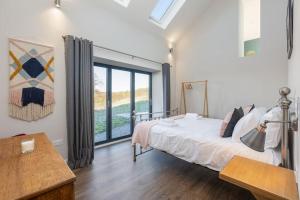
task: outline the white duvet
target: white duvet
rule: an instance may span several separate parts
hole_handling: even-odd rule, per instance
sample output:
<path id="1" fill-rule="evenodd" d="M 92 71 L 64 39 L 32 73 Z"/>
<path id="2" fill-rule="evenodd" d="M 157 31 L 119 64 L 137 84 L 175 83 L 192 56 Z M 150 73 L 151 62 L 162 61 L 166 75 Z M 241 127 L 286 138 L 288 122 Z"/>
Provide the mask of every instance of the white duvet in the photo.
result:
<path id="1" fill-rule="evenodd" d="M 273 149 L 269 149 L 262 153 L 251 149 L 240 142 L 235 142 L 230 138 L 223 138 L 219 136 L 220 127 L 221 127 L 222 120 L 212 119 L 190 119 L 185 118 L 176 120 L 177 126 L 170 127 L 159 124 L 156 125 L 151 128 L 149 137 L 149 143 L 151 147 L 164 151 L 186 161 L 204 166 L 217 171 L 221 171 L 228 161 L 230 161 L 234 155 L 238 155 L 252 159 L 275 165 L 279 165 L 280 161 L 280 153 Z"/>

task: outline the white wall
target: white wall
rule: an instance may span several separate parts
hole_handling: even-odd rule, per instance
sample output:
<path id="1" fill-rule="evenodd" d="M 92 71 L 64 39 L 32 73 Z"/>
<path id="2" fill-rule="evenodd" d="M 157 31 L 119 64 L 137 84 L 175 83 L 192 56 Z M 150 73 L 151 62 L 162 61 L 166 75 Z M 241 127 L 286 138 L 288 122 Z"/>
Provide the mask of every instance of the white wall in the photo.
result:
<path id="1" fill-rule="evenodd" d="M 243 37 L 242 41 L 244 42 L 245 41 L 259 38 L 260 36 L 260 19 L 261 15 L 260 14 L 261 8 L 260 10 L 261 1 L 259 0 L 241 0 L 240 3 L 240 10 L 241 8 L 240 14 L 240 18 L 244 21 L 240 25 L 242 29 L 242 33 L 241 34 Z"/>
<path id="2" fill-rule="evenodd" d="M 243 58 L 239 58 L 239 4 L 238 0 L 214 0 L 206 11 L 193 26 L 193 27 L 176 45 L 177 53 L 176 59 L 177 75 L 178 85 L 181 81 L 192 80 L 203 80 L 207 79 L 209 82 L 209 113 L 211 117 L 221 118 L 235 107 L 253 103 L 258 106 L 269 106 L 274 105 L 279 97 L 278 90 L 281 87 L 287 85 L 287 69 L 285 25 L 285 1 L 279 0 L 265 0 L 261 1 L 261 30 L 260 51 L 259 55 L 250 57 Z M 191 111 L 201 112 L 200 108 L 202 104 L 199 99 L 194 98 Z"/>
<path id="3" fill-rule="evenodd" d="M 300 30 L 300 3 L 299 1 L 295 1 L 294 10 L 295 8 L 294 15 L 294 48 L 292 56 L 290 60 L 289 61 L 289 72 L 288 76 L 289 78 L 289 86 L 291 87 L 293 96 L 300 96 L 300 81 L 299 77 L 300 73 L 300 36 L 299 38 Z"/>
<path id="4" fill-rule="evenodd" d="M 290 60 L 289 61 L 289 71 L 288 76 L 289 86 L 292 90 L 292 96 L 295 98 L 300 97 L 300 81 L 299 77 L 300 73 L 300 36 L 299 38 L 300 32 L 300 3 L 299 1 L 295 1 L 294 9 L 294 48 L 292 56 Z M 297 171 L 297 175 L 299 191 L 300 193 L 300 186 L 299 188 L 300 178 L 300 145 L 300 137 L 299 132 L 295 136 L 295 148 L 294 152 L 295 158 L 295 168 Z"/>
<path id="5" fill-rule="evenodd" d="M 65 99 L 66 95 L 65 80 L 64 43 L 61 36 L 67 34 L 79 36 L 90 39 L 96 44 L 133 54 L 152 59 L 162 62 L 167 60 L 168 47 L 164 39 L 158 38 L 143 31 L 125 22 L 109 13 L 101 7 L 96 7 L 96 0 L 64 0 L 63 5 L 61 9 L 56 9 L 53 4 L 53 0 L 28 0 L 24 1 L 16 0 L 10 0 L 8 1 L 1 1 L 0 10 L 0 83 L 1 87 L 0 98 L 0 137 L 8 136 L 23 132 L 29 133 L 34 132 L 46 132 L 52 140 L 63 139 L 63 145 L 57 148 L 65 158 L 67 154 L 66 143 L 66 104 Z M 55 47 L 55 95 L 56 101 L 55 110 L 53 114 L 46 118 L 35 122 L 28 123 L 13 119 L 8 116 L 8 77 L 9 73 L 8 60 L 8 37 L 17 38 L 50 45 Z M 154 79 L 154 90 L 161 92 L 161 77 L 158 73 Z M 159 98 L 161 94 L 154 93 L 154 95 Z M 156 104 L 161 104 L 160 100 L 156 100 Z M 101 53 L 96 55 L 101 57 Z"/>
<path id="6" fill-rule="evenodd" d="M 239 3 L 239 45 L 240 51 L 239 49 L 240 55 L 241 57 L 245 57 L 244 50 L 245 41 L 251 40 L 255 39 L 260 38 L 261 34 L 261 0 L 240 0 Z"/>

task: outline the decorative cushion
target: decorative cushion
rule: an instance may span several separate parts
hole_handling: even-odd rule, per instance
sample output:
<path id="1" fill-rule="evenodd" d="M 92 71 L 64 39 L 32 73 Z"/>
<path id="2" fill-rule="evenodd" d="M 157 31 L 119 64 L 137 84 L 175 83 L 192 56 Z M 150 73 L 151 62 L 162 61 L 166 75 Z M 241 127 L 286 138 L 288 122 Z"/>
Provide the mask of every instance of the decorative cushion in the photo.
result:
<path id="1" fill-rule="evenodd" d="M 235 126 L 237 123 L 244 115 L 242 107 L 241 107 L 238 109 L 235 108 L 235 109 L 229 122 L 225 130 L 223 137 L 231 137 Z"/>
<path id="2" fill-rule="evenodd" d="M 233 112 L 232 110 L 231 112 L 227 113 L 227 114 L 224 119 L 221 126 L 220 133 L 220 135 L 222 138 L 227 127 L 229 122 L 230 122 Z"/>
<path id="3" fill-rule="evenodd" d="M 268 125 L 267 123 L 266 136 L 265 145 L 265 149 L 271 148 L 275 148 L 278 146 L 281 139 L 282 128 L 282 124 L 280 123 L 269 123 Z M 282 111 L 280 107 L 275 107 L 264 115 L 261 120 L 261 124 L 262 123 L 266 120 L 273 121 L 282 121 L 283 116 Z"/>
<path id="4" fill-rule="evenodd" d="M 247 134 L 250 131 L 258 126 L 262 117 L 266 112 L 266 108 L 256 108 L 239 120 L 234 129 L 232 136 L 232 140 L 236 142 L 240 142 L 240 138 Z"/>
<path id="5" fill-rule="evenodd" d="M 227 113 L 227 114 L 224 119 L 221 126 L 220 133 L 220 135 L 222 138 L 227 127 L 229 122 L 230 122 L 233 112 L 232 110 L 231 112 Z M 251 112 L 255 107 L 255 105 L 253 104 L 251 105 L 250 105 L 243 107 L 243 111 L 244 115 L 245 115 Z"/>
<path id="6" fill-rule="evenodd" d="M 245 115 L 251 112 L 255 107 L 255 105 L 253 104 L 251 105 L 250 105 L 243 107 L 243 109 L 244 115 Z"/>

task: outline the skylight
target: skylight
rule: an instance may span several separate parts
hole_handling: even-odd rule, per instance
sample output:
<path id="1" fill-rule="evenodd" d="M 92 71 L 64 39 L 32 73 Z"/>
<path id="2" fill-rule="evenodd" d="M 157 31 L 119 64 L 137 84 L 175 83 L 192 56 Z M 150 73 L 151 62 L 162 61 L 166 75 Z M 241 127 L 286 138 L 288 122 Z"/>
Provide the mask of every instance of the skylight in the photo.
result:
<path id="1" fill-rule="evenodd" d="M 156 5 L 151 14 L 151 18 L 157 21 L 160 21 L 164 15 L 165 15 L 167 11 L 171 6 L 172 4 L 175 0 L 160 0 Z"/>
<path id="2" fill-rule="evenodd" d="M 150 21 L 164 29 L 166 28 L 181 8 L 185 2 L 187 0 L 158 0 L 158 1 L 151 13 L 150 17 Z"/>
<path id="3" fill-rule="evenodd" d="M 116 2 L 121 5 L 125 7 L 129 7 L 128 6 L 130 2 L 130 0 L 113 0 Z"/>

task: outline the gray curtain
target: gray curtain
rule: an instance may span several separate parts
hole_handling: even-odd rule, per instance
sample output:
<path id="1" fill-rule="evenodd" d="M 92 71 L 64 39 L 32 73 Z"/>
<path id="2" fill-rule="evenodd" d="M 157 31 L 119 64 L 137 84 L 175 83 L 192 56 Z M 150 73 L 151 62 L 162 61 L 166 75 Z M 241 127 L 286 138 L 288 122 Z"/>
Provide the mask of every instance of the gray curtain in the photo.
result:
<path id="1" fill-rule="evenodd" d="M 66 86 L 67 96 L 66 100 L 67 108 L 67 127 L 68 149 L 68 164 L 72 170 L 73 169 L 84 167 L 91 164 L 94 158 L 94 126 L 93 101 L 94 97 L 93 86 L 93 43 L 90 41 L 71 36 L 65 36 L 65 50 L 66 72 Z"/>
<path id="2" fill-rule="evenodd" d="M 171 67 L 169 63 L 164 63 L 162 66 L 163 90 L 163 111 L 166 116 L 168 116 L 167 110 L 168 111 L 170 111 L 170 106 L 171 102 L 170 95 L 170 67 Z"/>

